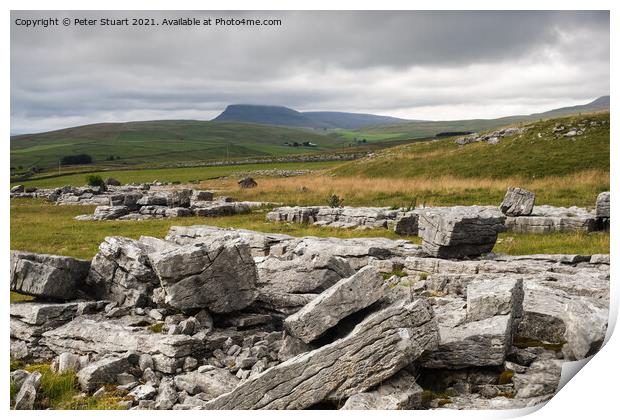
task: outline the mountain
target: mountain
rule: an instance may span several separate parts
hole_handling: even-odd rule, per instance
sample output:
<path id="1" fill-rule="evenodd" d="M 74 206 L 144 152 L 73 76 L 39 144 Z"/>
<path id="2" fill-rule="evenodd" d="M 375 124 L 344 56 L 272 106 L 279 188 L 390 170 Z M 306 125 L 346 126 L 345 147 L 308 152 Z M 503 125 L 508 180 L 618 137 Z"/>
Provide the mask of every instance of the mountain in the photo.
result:
<path id="1" fill-rule="evenodd" d="M 322 128 L 320 124 L 310 118 L 295 110 L 282 106 L 256 105 L 251 105 L 238 104 L 227 106 L 225 110 L 218 116 L 211 121 L 223 121 L 249 123 L 304 128 Z"/>
<path id="2" fill-rule="evenodd" d="M 393 117 L 369 114 L 338 112 L 301 112 L 282 106 L 236 104 L 227 106 L 225 110 L 212 121 L 229 121 L 293 127 L 300 128 L 329 129 L 339 129 L 355 130 L 370 126 L 404 123 L 413 121 Z"/>

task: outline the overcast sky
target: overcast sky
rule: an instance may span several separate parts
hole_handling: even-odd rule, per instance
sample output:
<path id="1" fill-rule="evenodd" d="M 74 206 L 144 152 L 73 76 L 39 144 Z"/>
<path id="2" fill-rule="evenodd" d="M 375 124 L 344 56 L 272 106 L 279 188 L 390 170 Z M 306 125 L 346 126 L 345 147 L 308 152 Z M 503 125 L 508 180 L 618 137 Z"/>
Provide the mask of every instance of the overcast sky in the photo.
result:
<path id="1" fill-rule="evenodd" d="M 91 123 L 159 119 L 212 119 L 231 103 L 284 105 L 303 111 L 327 110 L 372 113 L 415 119 L 443 119 L 486 118 L 544 111 L 552 108 L 583 103 L 609 93 L 609 13 L 603 12 L 209 12 L 13 12 L 11 34 L 11 133 L 35 132 Z M 51 17 L 151 17 L 157 19 L 183 17 L 281 18 L 282 26 L 260 27 L 87 27 L 64 26 L 35 29 L 16 26 L 15 19 Z"/>

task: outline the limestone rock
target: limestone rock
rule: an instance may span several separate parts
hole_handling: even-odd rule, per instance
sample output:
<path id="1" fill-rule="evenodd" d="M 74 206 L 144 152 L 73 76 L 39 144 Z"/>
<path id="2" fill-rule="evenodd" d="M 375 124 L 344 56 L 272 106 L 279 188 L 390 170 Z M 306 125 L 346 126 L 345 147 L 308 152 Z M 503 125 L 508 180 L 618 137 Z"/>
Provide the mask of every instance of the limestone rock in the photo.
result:
<path id="1" fill-rule="evenodd" d="M 47 299 L 67 300 L 75 297 L 77 290 L 81 287 L 90 267 L 90 262 L 69 257 L 15 251 L 11 251 L 10 274 L 11 291 Z"/>
<path id="2" fill-rule="evenodd" d="M 429 255 L 442 258 L 458 258 L 476 256 L 492 251 L 496 241 L 498 233 L 504 230 L 505 216 L 498 211 L 486 207 L 474 206 L 469 207 L 457 206 L 445 208 L 429 208 L 420 212 L 419 221 L 422 240 L 422 249 Z"/>
<path id="3" fill-rule="evenodd" d="M 420 408 L 422 400 L 423 389 L 416 383 L 415 376 L 405 370 L 401 370 L 399 373 L 381 384 L 372 390 L 350 396 L 341 409 L 344 410 L 404 410 Z"/>
<path id="4" fill-rule="evenodd" d="M 535 194 L 529 191 L 520 188 L 512 187 L 508 189 L 503 201 L 500 206 L 500 210 L 507 216 L 516 216 L 531 215 L 535 201 Z"/>
<path id="5" fill-rule="evenodd" d="M 150 254 L 149 258 L 165 292 L 165 303 L 179 310 L 201 309 L 206 308 L 213 312 L 220 313 L 231 312 L 245 308 L 253 302 L 257 296 L 256 287 L 257 276 L 255 263 L 252 258 L 248 244 L 239 240 L 222 240 L 184 246 L 179 246 Z"/>
<path id="6" fill-rule="evenodd" d="M 33 410 L 38 388 L 40 385 L 42 374 L 36 371 L 28 376 L 21 385 L 20 389 L 15 398 L 15 410 Z"/>
<path id="7" fill-rule="evenodd" d="M 602 192 L 597 196 L 596 205 L 596 217 L 601 218 L 610 219 L 610 192 Z"/>
<path id="8" fill-rule="evenodd" d="M 153 333 L 142 327 L 133 327 L 121 325 L 115 320 L 106 320 L 96 316 L 80 316 L 59 328 L 48 331 L 43 334 L 43 343 L 57 353 L 72 352 L 83 354 L 95 354 L 102 355 L 112 353 L 118 354 L 130 351 L 152 355 L 154 369 L 167 373 L 173 373 L 178 365 L 182 365 L 185 357 L 191 355 L 199 356 L 205 352 L 204 344 L 201 339 L 184 335 L 168 335 Z"/>
<path id="9" fill-rule="evenodd" d="M 109 356 L 86 366 L 77 373 L 78 382 L 83 390 L 87 392 L 91 392 L 106 384 L 115 383 L 117 375 L 125 371 L 131 367 L 127 356 L 123 356 L 117 357 Z"/>
<path id="10" fill-rule="evenodd" d="M 111 206 L 107 206 L 105 205 L 96 207 L 94 212 L 93 219 L 96 220 L 114 220 L 126 215 L 129 213 L 129 207 L 123 205 Z"/>
<path id="11" fill-rule="evenodd" d="M 500 315 L 490 318 L 466 323 L 453 327 L 439 325 L 440 340 L 438 349 L 428 354 L 421 362 L 423 367 L 432 368 L 443 368 L 456 369 L 473 366 L 499 366 L 503 364 L 512 341 L 512 324 L 510 315 Z"/>
<path id="12" fill-rule="evenodd" d="M 498 315 L 505 315 L 512 314 L 513 318 L 521 318 L 523 311 L 522 304 L 524 295 L 522 279 L 508 276 L 504 276 L 490 281 L 486 280 L 472 281 L 467 287 L 467 318 L 471 321 L 476 321 L 492 317 Z"/>
<path id="13" fill-rule="evenodd" d="M 247 380 L 230 392 L 207 403 L 204 408 L 211 409 L 303 409 L 325 400 L 341 400 L 364 391 L 384 381 L 415 360 L 425 351 L 433 349 L 437 344 L 437 330 L 430 308 L 424 300 L 418 300 L 408 303 L 401 301 L 370 315 L 360 323 L 345 337 L 311 352 L 305 353 L 267 370 L 255 377 Z"/>
<path id="14" fill-rule="evenodd" d="M 238 384 L 238 379 L 226 369 L 212 367 L 212 369 L 203 369 L 202 372 L 196 371 L 191 372 L 180 375 L 174 376 L 174 383 L 179 390 L 185 391 L 192 396 L 203 392 L 209 399 L 213 399 L 234 389 Z"/>
<path id="15" fill-rule="evenodd" d="M 342 279 L 326 290 L 300 310 L 286 319 L 284 325 L 288 332 L 305 342 L 310 343 L 347 316 L 371 305 L 383 297 L 388 288 L 382 276 L 376 268 L 367 266 L 350 277 Z"/>
<path id="16" fill-rule="evenodd" d="M 159 282 L 152 269 L 147 254 L 152 251 L 151 247 L 139 241 L 127 238 L 114 236 L 105 238 L 92 262 L 91 268 L 86 282 L 92 295 L 98 298 L 112 300 L 126 306 L 144 306 L 150 303 L 152 290 L 157 287 Z"/>

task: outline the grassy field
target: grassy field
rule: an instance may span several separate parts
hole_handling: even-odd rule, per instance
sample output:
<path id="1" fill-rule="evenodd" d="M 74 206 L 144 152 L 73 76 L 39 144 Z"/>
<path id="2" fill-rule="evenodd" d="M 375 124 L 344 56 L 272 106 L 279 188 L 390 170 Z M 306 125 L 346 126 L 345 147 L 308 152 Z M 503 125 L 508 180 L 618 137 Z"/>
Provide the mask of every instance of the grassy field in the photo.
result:
<path id="1" fill-rule="evenodd" d="M 241 190 L 233 179 L 212 180 L 201 183 L 199 187 L 205 189 L 213 189 L 236 198 L 246 200 L 281 202 L 290 205 L 325 205 L 329 194 L 336 194 L 345 199 L 344 205 L 359 206 L 390 206 L 407 207 L 415 199 L 418 205 L 500 205 L 508 186 L 523 187 L 536 193 L 536 203 L 560 206 L 572 206 L 593 207 L 598 193 L 609 190 L 609 172 L 597 170 L 590 170 L 564 176 L 551 176 L 537 179 L 516 177 L 501 179 L 482 178 L 474 179 L 464 179 L 451 176 L 439 176 L 435 178 L 397 178 L 350 176 L 335 176 L 328 171 L 301 176 L 285 178 L 256 178 L 258 185 L 255 189 Z"/>
<path id="2" fill-rule="evenodd" d="M 225 217 L 206 218 L 201 217 L 149 220 L 135 222 L 119 221 L 80 222 L 72 219 L 79 214 L 92 213 L 94 207 L 84 206 L 56 206 L 39 200 L 23 199 L 12 199 L 11 204 L 11 249 L 72 256 L 78 258 L 91 258 L 96 254 L 99 245 L 105 237 L 114 235 L 138 238 L 142 235 L 164 238 L 170 226 L 204 224 L 215 226 L 241 228 L 267 232 L 285 233 L 294 236 L 347 237 L 380 237 L 408 239 L 419 244 L 419 238 L 398 236 L 392 232 L 384 229 L 377 229 L 361 231 L 319 227 L 308 225 L 273 223 L 265 221 L 265 209 L 250 214 Z M 508 233 L 502 234 L 494 251 L 517 255 L 531 253 L 577 253 L 588 254 L 609 252 L 609 234 L 591 234 L 565 233 L 549 235 L 528 235 Z"/>
<path id="3" fill-rule="evenodd" d="M 454 143 L 453 138 L 411 144 L 387 149 L 376 153 L 371 157 L 357 160 L 341 166 L 333 171 L 334 175 L 393 178 L 436 178 L 440 176 L 451 176 L 459 178 L 482 178 L 501 179 L 512 178 L 535 179 L 551 176 L 563 176 L 589 170 L 609 172 L 610 158 L 610 141 L 609 112 L 585 116 L 575 116 L 526 124 L 527 131 L 523 134 L 502 138 L 499 143 L 494 145 L 483 142 L 460 146 Z M 552 129 L 557 125 L 578 127 L 578 124 L 586 124 L 585 134 L 574 137 L 556 137 Z M 593 127 L 588 126 L 593 121 L 599 124 Z"/>
<path id="4" fill-rule="evenodd" d="M 175 168 L 151 169 L 116 170 L 99 171 L 88 173 L 102 176 L 103 178 L 112 177 L 123 183 L 134 183 L 151 182 L 155 180 L 171 182 L 176 181 L 186 183 L 195 180 L 205 180 L 233 175 L 237 173 L 245 173 L 255 171 L 275 169 L 288 170 L 319 170 L 331 168 L 342 164 L 342 162 L 295 162 L 291 163 L 250 164 L 225 166 L 203 167 Z M 80 173 L 42 179 L 35 179 L 12 184 L 20 184 L 30 187 L 47 188 L 60 187 L 66 185 L 80 186 L 86 184 L 86 173 Z"/>
<path id="5" fill-rule="evenodd" d="M 272 126 L 224 122 L 192 121 L 155 121 L 95 124 L 36 134 L 13 136 L 11 140 L 11 166 L 27 168 L 37 166 L 45 168 L 56 167 L 60 158 L 67 155 L 90 154 L 96 163 L 103 163 L 110 155 L 121 157 L 113 163 L 132 164 L 208 160 L 223 160 L 231 158 L 287 155 L 301 153 L 308 153 L 342 147 L 344 142 L 329 136 L 318 134 L 312 131 Z M 284 142 L 312 142 L 318 146 L 313 148 L 293 147 L 286 146 Z"/>

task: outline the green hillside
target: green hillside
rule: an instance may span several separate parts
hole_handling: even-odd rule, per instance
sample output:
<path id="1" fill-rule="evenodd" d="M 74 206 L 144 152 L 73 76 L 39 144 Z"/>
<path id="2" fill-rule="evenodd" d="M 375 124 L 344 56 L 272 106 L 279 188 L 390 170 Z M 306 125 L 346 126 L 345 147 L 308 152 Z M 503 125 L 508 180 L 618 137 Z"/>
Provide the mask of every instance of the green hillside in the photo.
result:
<path id="1" fill-rule="evenodd" d="M 62 156 L 85 154 L 91 155 L 95 163 L 132 164 L 210 160 L 216 160 L 275 155 L 286 155 L 302 153 L 310 153 L 340 147 L 345 141 L 299 129 L 241 123 L 196 121 L 170 121 L 137 122 L 96 124 L 36 134 L 15 136 L 11 137 L 11 166 L 27 168 L 34 166 L 44 168 L 55 167 Z M 310 142 L 318 147 L 291 147 L 284 144 Z M 112 162 L 108 160 L 110 156 L 116 157 Z"/>
<path id="2" fill-rule="evenodd" d="M 534 178 L 549 176 L 561 176 L 592 169 L 608 172 L 610 165 L 610 145 L 609 112 L 589 115 L 560 118 L 523 124 L 528 129 L 525 133 L 503 138 L 495 145 L 483 142 L 460 146 L 454 143 L 454 137 L 428 142 L 415 143 L 396 147 L 377 152 L 373 156 L 348 163 L 334 169 L 332 173 L 342 176 L 432 178 L 444 175 L 467 178 L 490 178 L 499 179 L 511 177 Z M 581 135 L 570 137 L 563 136 L 571 127 L 581 128 L 580 123 L 586 131 Z M 559 135 L 554 134 L 553 128 L 560 125 L 566 127 Z"/>

